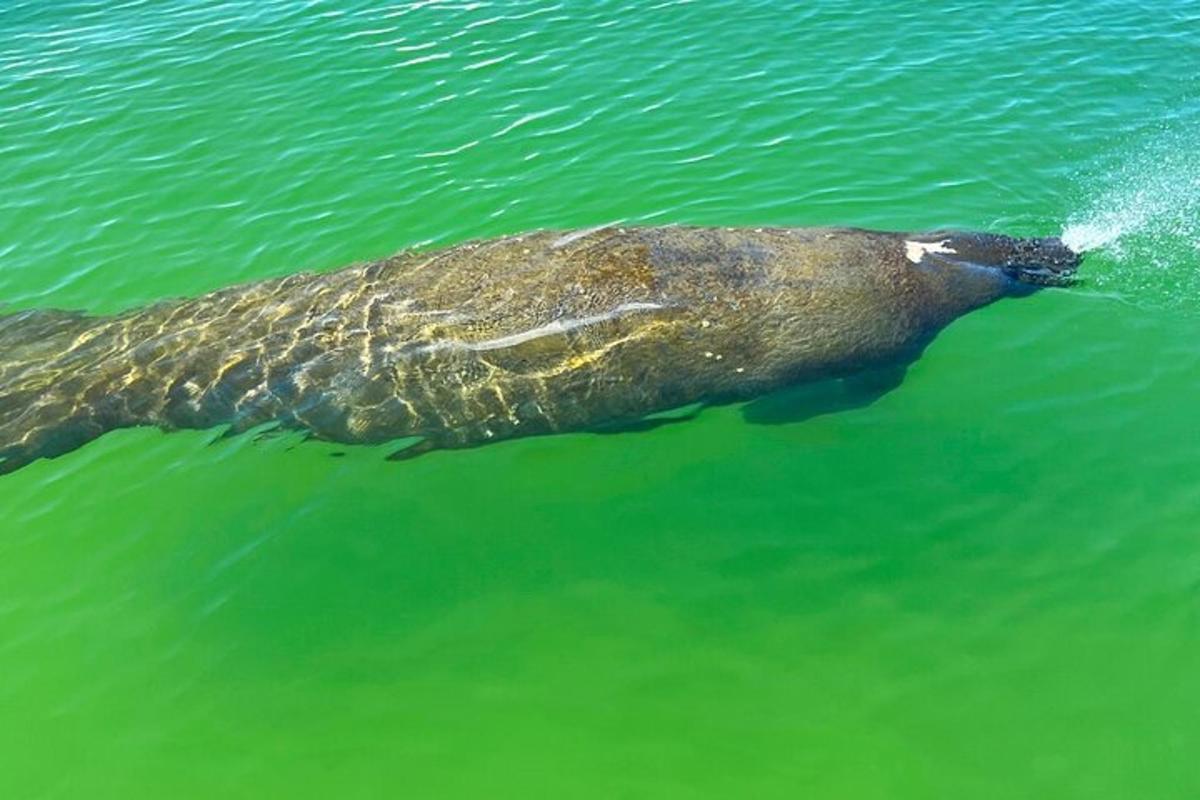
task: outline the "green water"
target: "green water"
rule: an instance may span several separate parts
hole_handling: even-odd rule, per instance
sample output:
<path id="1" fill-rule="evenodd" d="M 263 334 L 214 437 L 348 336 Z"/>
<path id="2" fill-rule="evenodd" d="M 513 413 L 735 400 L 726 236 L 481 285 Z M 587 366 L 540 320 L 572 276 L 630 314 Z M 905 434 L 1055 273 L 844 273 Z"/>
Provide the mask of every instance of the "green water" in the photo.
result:
<path id="1" fill-rule="evenodd" d="M 0 298 L 18 307 L 75 307 L 104 312 L 303 268 L 329 268 L 420 244 L 611 221 L 719 224 L 851 224 L 904 230 L 956 226 L 1039 235 L 1098 220 L 1121 234 L 1085 261 L 1085 285 L 1000 303 L 963 318 L 941 335 L 896 390 L 872 405 L 789 424 L 755 424 L 735 405 L 647 433 L 543 437 L 386 464 L 383 450 L 244 438 L 211 445 L 212 433 L 126 430 L 0 479 L 0 797 L 1196 798 L 1200 789 L 1200 499 L 1196 418 L 1200 349 L 1197 210 L 1200 12 L 1185 0 L 1018 2 L 633 3 L 102 2 L 7 0 L 0 5 Z"/>

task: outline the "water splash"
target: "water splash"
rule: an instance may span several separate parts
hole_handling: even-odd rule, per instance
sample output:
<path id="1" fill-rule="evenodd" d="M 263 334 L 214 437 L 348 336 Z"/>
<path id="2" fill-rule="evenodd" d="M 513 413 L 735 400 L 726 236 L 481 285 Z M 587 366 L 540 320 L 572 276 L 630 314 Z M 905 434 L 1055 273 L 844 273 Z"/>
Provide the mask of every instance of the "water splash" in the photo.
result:
<path id="1" fill-rule="evenodd" d="M 1164 133 L 1143 149 L 1106 171 L 1103 176 L 1086 178 L 1080 182 L 1084 192 L 1093 198 L 1081 212 L 1070 216 L 1061 235 L 1064 243 L 1079 253 L 1089 252 L 1090 277 L 1095 284 L 1145 303 L 1177 305 L 1200 299 L 1200 146 L 1200 131 Z"/>

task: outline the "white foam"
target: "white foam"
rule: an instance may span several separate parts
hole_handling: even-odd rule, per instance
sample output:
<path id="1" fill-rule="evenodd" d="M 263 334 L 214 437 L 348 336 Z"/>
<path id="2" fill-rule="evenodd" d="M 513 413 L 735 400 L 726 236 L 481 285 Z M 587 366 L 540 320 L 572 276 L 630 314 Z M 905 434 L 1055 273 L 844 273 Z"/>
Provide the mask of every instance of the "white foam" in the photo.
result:
<path id="1" fill-rule="evenodd" d="M 1060 238 L 1076 253 L 1093 252 L 1084 271 L 1088 282 L 1124 296 L 1130 301 L 1151 306 L 1193 304 L 1200 293 L 1200 130 L 1173 129 L 1161 133 L 1132 151 L 1114 167 L 1079 181 L 1089 198 L 1080 212 L 1069 216 Z"/>
<path id="2" fill-rule="evenodd" d="M 1109 249 L 1120 255 L 1122 241 L 1137 236 L 1146 236 L 1156 240 L 1185 239 L 1195 247 L 1200 246 L 1200 154 L 1195 145 L 1200 136 L 1174 132 L 1162 136 L 1106 175 L 1094 180 L 1093 198 L 1084 211 L 1070 218 L 1061 235 L 1064 244 L 1077 252 Z"/>

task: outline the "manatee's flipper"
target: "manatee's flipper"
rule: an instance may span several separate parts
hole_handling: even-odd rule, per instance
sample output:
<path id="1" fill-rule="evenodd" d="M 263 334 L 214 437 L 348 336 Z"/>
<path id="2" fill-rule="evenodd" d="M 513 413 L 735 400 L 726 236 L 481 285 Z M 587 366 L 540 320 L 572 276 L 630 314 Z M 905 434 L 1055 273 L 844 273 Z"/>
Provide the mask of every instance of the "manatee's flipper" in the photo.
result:
<path id="1" fill-rule="evenodd" d="M 743 416 L 749 422 L 756 424 L 785 424 L 803 421 L 817 416 L 866 407 L 900 385 L 906 373 L 907 365 L 896 365 L 883 368 L 864 371 L 841 379 L 834 379 L 793 386 L 754 400 L 743 407 Z"/>
<path id="2" fill-rule="evenodd" d="M 699 414 L 705 405 L 701 402 L 696 402 L 677 408 L 654 413 L 630 420 L 621 420 L 594 425 L 588 429 L 590 433 L 603 434 L 617 434 L 649 431 L 672 424 L 694 420 Z"/>
<path id="3" fill-rule="evenodd" d="M 394 442 L 396 449 L 386 457 L 388 461 L 408 461 L 435 450 L 446 449 L 462 449 L 474 447 L 492 440 L 493 433 L 485 429 L 474 429 L 411 437 Z M 705 405 L 698 401 L 692 404 L 655 413 L 631 420 L 620 420 L 588 427 L 587 432 L 599 434 L 614 434 L 646 431 L 667 425 L 689 421 L 695 418 Z"/>
<path id="4" fill-rule="evenodd" d="M 423 454 L 439 448 L 438 444 L 433 438 L 414 437 L 398 442 L 399 447 L 385 458 L 389 461 L 400 461 L 409 460 Z"/>

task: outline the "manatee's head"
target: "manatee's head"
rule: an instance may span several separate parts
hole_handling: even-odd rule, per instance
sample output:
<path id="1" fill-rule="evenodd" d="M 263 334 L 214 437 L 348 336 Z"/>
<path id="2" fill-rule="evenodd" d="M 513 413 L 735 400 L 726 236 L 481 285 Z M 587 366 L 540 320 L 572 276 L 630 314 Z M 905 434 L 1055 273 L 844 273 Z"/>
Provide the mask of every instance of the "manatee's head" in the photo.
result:
<path id="1" fill-rule="evenodd" d="M 999 270 L 1008 277 L 1021 283 L 1039 286 L 1062 286 L 1074 283 L 1074 275 L 1080 261 L 1080 255 L 1069 248 L 1058 237 L 1018 238 L 997 234 L 951 231 L 941 231 L 905 236 L 906 256 L 915 263 L 929 263 L 954 264 L 968 267 Z"/>

